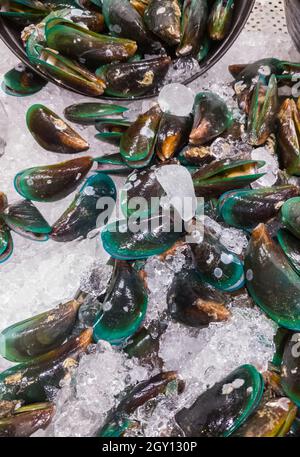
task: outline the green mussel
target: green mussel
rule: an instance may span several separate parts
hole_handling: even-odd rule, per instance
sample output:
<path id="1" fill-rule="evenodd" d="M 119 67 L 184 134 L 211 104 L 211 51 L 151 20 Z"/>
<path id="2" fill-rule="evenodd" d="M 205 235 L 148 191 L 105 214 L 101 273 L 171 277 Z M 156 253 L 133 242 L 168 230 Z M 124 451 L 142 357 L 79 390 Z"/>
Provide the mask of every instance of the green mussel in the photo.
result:
<path id="1" fill-rule="evenodd" d="M 40 104 L 34 104 L 28 110 L 26 116 L 27 126 L 30 132 L 40 146 L 49 151 L 65 154 L 72 154 L 85 151 L 89 148 L 89 144 L 75 131 L 67 124 L 55 113 L 45 106 Z"/>
<path id="2" fill-rule="evenodd" d="M 74 299 L 69 302 L 62 304 L 55 308 L 33 317 L 17 323 L 7 328 L 0 333 L 0 352 L 2 356 L 9 360 L 16 362 L 26 362 L 31 360 L 36 357 L 46 353 L 53 349 L 58 348 L 70 334 L 74 325 L 80 303 Z"/>
<path id="3" fill-rule="evenodd" d="M 181 117 L 166 113 L 163 113 L 160 123 L 157 137 L 156 148 L 156 154 L 162 162 L 168 160 L 177 155 L 178 152 L 188 143 L 190 130 L 192 125 L 192 117 Z"/>
<path id="4" fill-rule="evenodd" d="M 209 37 L 213 40 L 219 41 L 224 39 L 228 33 L 230 29 L 232 22 L 234 7 L 234 0 L 215 0 L 212 7 L 208 20 Z"/>
<path id="5" fill-rule="evenodd" d="M 21 200 L 7 206 L 2 214 L 2 217 L 9 228 L 20 235 L 36 241 L 47 241 L 49 237 L 49 233 L 51 232 L 51 228 L 34 204 L 29 200 Z"/>
<path id="6" fill-rule="evenodd" d="M 187 437 L 228 437 L 244 423 L 255 411 L 259 405 L 263 394 L 264 385 L 263 378 L 253 365 L 245 365 L 238 368 L 222 380 L 201 394 L 191 407 L 180 410 L 175 416 L 176 421 Z"/>
<path id="7" fill-rule="evenodd" d="M 94 341 L 105 340 L 114 345 L 120 345 L 128 338 L 132 336 L 140 327 L 145 316 L 147 308 L 148 298 L 143 281 L 139 274 L 128 262 L 122 261 L 116 261 L 110 284 L 101 310 L 94 325 L 93 335 Z"/>
<path id="8" fill-rule="evenodd" d="M 279 229 L 277 233 L 277 238 L 280 245 L 283 251 L 287 257 L 289 261 L 294 268 L 296 272 L 300 275 L 300 240 L 293 235 L 287 230 L 283 229 Z"/>
<path id="9" fill-rule="evenodd" d="M 114 207 L 114 203 L 116 199 L 116 188 L 111 178 L 105 174 L 97 173 L 86 180 L 86 181 L 71 204 L 62 215 L 55 223 L 52 228 L 51 235 L 51 239 L 58 242 L 64 242 L 71 241 L 80 237 L 86 238 L 90 231 L 108 222 L 105 219 L 101 221 L 100 217 L 108 204 L 110 214 L 107 218 L 111 215 Z"/>
<path id="10" fill-rule="evenodd" d="M 180 43 L 181 33 L 181 26 L 180 22 L 181 16 L 181 10 L 179 0 L 152 0 L 149 4 L 144 13 L 144 20 L 149 30 L 159 37 L 162 41 L 171 46 L 177 45 Z"/>
<path id="11" fill-rule="evenodd" d="M 30 69 L 22 64 L 19 64 L 11 70 L 4 75 L 3 80 L 3 84 L 2 86 L 4 90 L 8 95 L 19 96 L 26 96 L 34 94 L 40 91 L 48 82 L 35 73 Z"/>
<path id="12" fill-rule="evenodd" d="M 88 124 L 93 124 L 101 118 L 105 116 L 109 116 L 121 114 L 129 109 L 118 105 L 101 103 L 99 102 L 86 102 L 82 103 L 71 105 L 65 108 L 64 112 L 64 116 L 71 122 L 85 125 Z"/>
<path id="13" fill-rule="evenodd" d="M 27 169 L 20 172 L 16 175 L 14 182 L 15 188 L 20 195 L 31 200 L 38 201 L 51 202 L 59 200 L 65 197 L 75 190 L 82 181 L 92 167 L 93 162 L 91 157 L 87 156 L 51 165 L 40 166 Z"/>
<path id="14" fill-rule="evenodd" d="M 77 337 L 72 338 L 59 347 L 47 353 L 33 359 L 31 361 L 16 365 L 6 370 L 0 374 L 0 400 L 22 400 L 26 403 L 41 402 L 52 399 L 56 393 L 60 386 L 61 381 L 69 374 L 71 369 L 75 367 L 80 356 L 85 353 L 88 347 L 92 342 L 92 329 L 86 329 Z"/>
<path id="15" fill-rule="evenodd" d="M 204 36 L 207 27 L 208 11 L 208 4 L 207 0 L 184 0 L 181 21 L 181 41 L 179 46 L 177 49 L 177 55 L 183 56 L 190 55 L 197 56 L 201 45 L 201 41 Z"/>
<path id="16" fill-rule="evenodd" d="M 266 188 L 262 188 L 251 190 L 239 190 L 227 192 L 220 197 L 218 204 L 218 210 L 223 219 L 228 225 L 243 229 L 250 229 L 254 228 L 260 223 L 264 223 L 276 216 L 280 210 L 285 201 L 300 194 L 300 189 L 296 186 L 288 185 Z"/>
<path id="17" fill-rule="evenodd" d="M 300 381 L 300 333 L 292 333 L 287 340 L 283 355 L 281 369 L 281 385 L 285 393 L 299 408 L 300 406 L 300 387 L 299 389 Z"/>
<path id="18" fill-rule="evenodd" d="M 282 104 L 278 113 L 278 132 L 277 137 L 279 145 L 280 157 L 282 164 L 289 174 L 300 176 L 300 113 L 298 107 L 293 99 L 286 99 Z"/>
<path id="19" fill-rule="evenodd" d="M 300 197 L 291 198 L 285 202 L 281 209 L 281 220 L 284 227 L 288 229 L 295 237 L 300 238 L 300 229 L 299 225 L 300 217 Z"/>
<path id="20" fill-rule="evenodd" d="M 247 251 L 245 259 L 245 265 L 246 283 L 248 291 L 256 304 L 273 320 L 278 324 L 283 327 L 296 331 L 300 330 L 300 278 L 290 264 L 284 253 L 278 245 L 273 241 L 264 224 L 261 224 L 253 230 L 252 235 Z"/>

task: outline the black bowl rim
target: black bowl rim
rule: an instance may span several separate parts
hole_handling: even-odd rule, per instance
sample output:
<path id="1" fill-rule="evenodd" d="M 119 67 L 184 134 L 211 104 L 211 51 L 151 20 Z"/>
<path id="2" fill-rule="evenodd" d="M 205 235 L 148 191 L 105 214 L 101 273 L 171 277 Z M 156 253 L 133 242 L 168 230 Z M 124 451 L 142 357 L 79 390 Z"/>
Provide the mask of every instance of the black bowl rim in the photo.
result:
<path id="1" fill-rule="evenodd" d="M 191 77 L 180 83 L 187 85 L 193 82 L 205 73 L 211 68 L 225 55 L 235 42 L 242 31 L 251 13 L 255 3 L 255 0 L 239 0 L 243 3 L 245 3 L 244 10 L 244 14 L 241 14 L 230 32 L 224 40 L 216 52 L 212 54 L 209 58 L 200 63 L 200 70 Z M 7 30 L 5 19 L 0 16 L 0 37 L 5 44 L 23 63 L 45 79 L 60 87 L 83 96 L 87 96 L 81 92 L 68 87 L 62 83 L 59 82 L 50 76 L 45 77 L 45 75 L 33 65 L 29 62 L 23 49 L 12 37 Z M 158 95 L 158 93 L 150 93 L 152 94 L 132 98 L 112 97 L 103 95 L 96 97 L 88 97 L 89 98 L 108 100 L 113 101 L 132 102 L 140 100 L 150 99 Z"/>

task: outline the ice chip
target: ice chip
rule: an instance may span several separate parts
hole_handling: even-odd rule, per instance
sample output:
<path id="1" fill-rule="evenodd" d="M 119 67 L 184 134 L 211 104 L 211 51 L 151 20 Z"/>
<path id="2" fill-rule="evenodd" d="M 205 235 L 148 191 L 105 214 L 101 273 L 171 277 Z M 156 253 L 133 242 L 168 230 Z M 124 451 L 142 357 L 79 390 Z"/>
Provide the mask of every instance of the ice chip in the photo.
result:
<path id="1" fill-rule="evenodd" d="M 162 111 L 173 115 L 180 116 L 187 116 L 191 113 L 194 104 L 195 94 L 190 88 L 188 88 L 182 84 L 176 83 L 165 85 L 160 92 L 158 99 L 158 102 Z"/>

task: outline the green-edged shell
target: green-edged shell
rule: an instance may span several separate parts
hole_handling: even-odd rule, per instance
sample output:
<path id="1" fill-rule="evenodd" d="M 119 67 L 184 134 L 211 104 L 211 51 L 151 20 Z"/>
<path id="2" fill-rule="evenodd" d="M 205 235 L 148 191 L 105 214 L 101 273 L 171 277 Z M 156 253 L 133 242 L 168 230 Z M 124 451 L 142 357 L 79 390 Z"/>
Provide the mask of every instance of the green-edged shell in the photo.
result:
<path id="1" fill-rule="evenodd" d="M 299 194 L 300 190 L 297 186 L 288 185 L 266 188 L 261 188 L 253 190 L 245 190 L 231 191 L 224 194 L 220 197 L 218 205 L 219 213 L 228 225 L 243 229 L 251 229 L 255 227 L 260 223 L 266 222 L 277 215 L 285 201 Z"/>
<path id="2" fill-rule="evenodd" d="M 91 343 L 92 341 L 92 329 L 87 329 L 77 337 L 72 338 L 58 348 L 24 363 L 14 366 L 4 371 L 0 375 L 0 400 L 22 400 L 27 403 L 38 402 L 49 400 L 53 398 L 62 380 L 69 372 L 71 368 L 75 366 L 77 361 Z"/>
<path id="3" fill-rule="evenodd" d="M 190 143 L 196 145 L 202 145 L 207 143 L 220 135 L 232 125 L 233 121 L 232 114 L 227 107 L 226 103 L 216 94 L 212 92 L 201 92 L 196 95 L 194 106 L 194 121 L 192 130 L 190 134 Z"/>
<path id="4" fill-rule="evenodd" d="M 245 263 L 246 283 L 248 291 L 255 302 L 268 316 L 278 324 L 283 327 L 296 331 L 300 330 L 300 279 L 283 252 L 279 246 L 273 241 L 264 225 L 261 224 L 253 230 L 245 259 Z"/>
<path id="5" fill-rule="evenodd" d="M 180 410 L 175 416 L 176 421 L 182 429 L 187 437 L 228 437 L 236 430 L 254 413 L 260 402 L 262 397 L 264 386 L 263 378 L 253 365 L 245 365 L 238 368 L 222 380 L 201 394 L 191 407 Z"/>
<path id="6" fill-rule="evenodd" d="M 104 249 L 113 257 L 122 260 L 132 260 L 143 259 L 151 256 L 158 255 L 170 249 L 179 238 L 183 232 L 176 232 L 171 223 L 171 229 L 166 221 L 158 216 L 152 218 L 142 220 L 138 228 L 136 222 L 131 220 L 132 226 L 130 228 L 130 220 L 123 220 L 112 223 L 105 227 L 101 234 L 102 241 Z M 134 227 L 134 231 L 129 229 Z"/>
<path id="7" fill-rule="evenodd" d="M 112 213 L 114 207 L 114 203 L 116 199 L 116 188 L 111 178 L 105 174 L 101 173 L 97 173 L 89 178 L 82 187 L 71 204 L 62 215 L 55 223 L 52 228 L 51 235 L 51 239 L 60 242 L 64 242 L 71 241 L 80 237 L 86 238 L 90 231 L 105 224 L 105 220 L 101 221 L 99 217 L 105 210 L 107 205 L 109 205 L 109 212 Z"/>
<path id="8" fill-rule="evenodd" d="M 87 103 L 82 103 L 71 105 L 65 108 L 64 112 L 64 116 L 70 121 L 76 123 L 85 125 L 86 124 L 93 124 L 101 118 L 105 116 L 110 116 L 114 115 L 121 114 L 129 109 L 118 105 L 101 103 L 99 102 L 85 102 Z"/>
<path id="9" fill-rule="evenodd" d="M 38 241 L 46 241 L 51 230 L 50 226 L 36 207 L 30 200 L 21 200 L 7 206 L 2 214 L 4 220 L 9 228 L 22 236 Z"/>
<path id="10" fill-rule="evenodd" d="M 181 8 L 178 0 L 152 0 L 146 9 L 144 15 L 144 20 L 149 30 L 157 36 L 164 42 L 170 46 L 174 46 L 179 44 L 181 36 L 181 26 L 180 22 L 181 16 Z"/>
<path id="11" fill-rule="evenodd" d="M 129 263 L 122 261 L 116 261 L 111 281 L 101 310 L 94 325 L 93 337 L 95 341 L 104 340 L 109 341 L 111 344 L 118 345 L 122 343 L 139 329 L 146 314 L 148 299 L 142 278 Z"/>
<path id="12" fill-rule="evenodd" d="M 27 126 L 30 132 L 40 146 L 49 151 L 65 154 L 72 154 L 82 152 L 89 148 L 89 144 L 62 119 L 56 114 L 48 108 L 39 104 L 34 104 L 28 110 L 26 116 Z"/>
<path id="13" fill-rule="evenodd" d="M 75 323 L 77 313 L 80 303 L 75 300 L 72 300 L 48 311 L 12 325 L 4 330 L 0 334 L 0 352 L 2 356 L 9 360 L 16 362 L 26 362 L 51 350 L 61 345 L 70 334 Z"/>
<path id="14" fill-rule="evenodd" d="M 82 181 L 92 166 L 93 162 L 91 157 L 87 156 L 52 165 L 48 165 L 29 168 L 18 173 L 15 178 L 14 183 L 17 192 L 25 198 L 35 201 L 50 202 L 59 200 L 65 197 L 75 190 Z"/>
<path id="15" fill-rule="evenodd" d="M 21 64 L 20 64 L 5 74 L 3 78 L 3 87 L 5 92 L 10 95 L 19 96 L 26 96 L 34 94 L 40 91 L 47 83 L 45 80 L 28 68 Z"/>
<path id="16" fill-rule="evenodd" d="M 149 164 L 154 153 L 156 137 L 162 113 L 158 105 L 154 105 L 150 110 L 145 113 L 140 115 L 137 119 L 128 129 L 121 138 L 120 152 L 126 163 L 133 168 L 140 168 Z"/>
<path id="17" fill-rule="evenodd" d="M 281 209 L 281 219 L 284 226 L 286 228 L 295 236 L 298 238 L 300 238 L 300 197 L 292 198 L 285 202 Z"/>
<path id="18" fill-rule="evenodd" d="M 212 7 L 208 20 L 208 25 L 209 35 L 212 40 L 220 41 L 224 39 L 228 33 L 231 27 L 234 9 L 234 0 L 215 0 Z"/>
<path id="19" fill-rule="evenodd" d="M 156 148 L 156 154 L 159 158 L 163 162 L 170 159 L 178 153 L 188 142 L 189 134 L 191 129 L 192 121 L 192 117 L 181 117 L 166 113 L 163 113 L 160 123 L 157 137 Z"/>
<path id="20" fill-rule="evenodd" d="M 300 175 L 300 115 L 298 107 L 293 99 L 286 99 L 282 104 L 278 113 L 278 132 L 277 137 L 279 145 L 281 162 L 283 166 L 289 174 L 296 175 Z"/>
<path id="21" fill-rule="evenodd" d="M 190 55 L 197 56 L 201 45 L 201 41 L 204 36 L 207 27 L 208 11 L 208 0 L 184 0 L 181 21 L 181 41 L 176 54 L 182 56 Z"/>
<path id="22" fill-rule="evenodd" d="M 281 369 L 281 385 L 286 395 L 300 408 L 300 354 L 299 350 L 300 346 L 300 333 L 292 333 L 289 337 L 286 343 L 283 355 Z"/>
<path id="23" fill-rule="evenodd" d="M 257 169 L 261 168 L 266 163 L 262 161 L 248 160 L 241 160 L 233 161 L 225 159 L 202 167 L 202 168 L 193 174 L 193 179 L 196 195 L 200 197 L 212 197 L 219 196 L 223 193 L 230 190 L 245 187 L 258 179 L 264 175 L 264 173 L 258 173 Z"/>
<path id="24" fill-rule="evenodd" d="M 6 261 L 10 258 L 13 252 L 13 242 L 9 228 L 1 217 L 0 218 L 0 265 Z"/>
<path id="25" fill-rule="evenodd" d="M 300 240 L 293 235 L 288 231 L 284 229 L 280 229 L 277 233 L 277 238 L 280 245 L 283 251 L 294 268 L 296 272 L 300 275 Z"/>
<path id="26" fill-rule="evenodd" d="M 203 241 L 199 243 L 192 243 L 191 247 L 194 257 L 197 270 L 203 279 L 217 289 L 228 292 L 233 292 L 243 287 L 245 281 L 243 263 L 235 254 L 227 250 L 225 246 L 221 244 L 211 230 L 205 227 Z"/>
<path id="27" fill-rule="evenodd" d="M 120 153 L 113 153 L 115 154 L 104 155 L 93 160 L 98 163 L 98 168 L 94 171 L 99 172 L 111 174 L 129 174 L 132 170 L 124 161 Z"/>
<path id="28" fill-rule="evenodd" d="M 176 321 L 191 327 L 206 327 L 212 322 L 219 322 L 228 320 L 230 313 L 224 306 L 224 298 L 216 289 L 205 283 L 199 275 L 194 270 L 189 271 L 182 271 L 176 274 L 170 287 L 167 296 L 168 310 L 172 318 Z"/>

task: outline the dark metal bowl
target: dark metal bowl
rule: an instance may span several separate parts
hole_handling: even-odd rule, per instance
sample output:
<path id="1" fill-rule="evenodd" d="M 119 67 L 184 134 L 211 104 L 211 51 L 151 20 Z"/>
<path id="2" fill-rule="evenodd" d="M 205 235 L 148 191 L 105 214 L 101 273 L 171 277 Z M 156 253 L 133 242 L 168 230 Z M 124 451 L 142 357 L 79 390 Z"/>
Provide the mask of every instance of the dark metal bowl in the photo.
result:
<path id="1" fill-rule="evenodd" d="M 285 10 L 286 14 L 287 26 L 289 33 L 298 51 L 300 52 L 300 0 L 285 0 Z"/>
<path id="2" fill-rule="evenodd" d="M 255 2 L 255 0 L 236 0 L 235 3 L 234 15 L 231 30 L 227 37 L 220 43 L 214 44 L 207 57 L 204 61 L 200 63 L 200 70 L 187 80 L 182 81 L 183 84 L 189 84 L 207 71 L 220 60 L 233 44 L 243 29 L 251 12 Z M 29 67 L 36 71 L 40 76 L 44 77 L 46 76 L 42 73 L 30 63 L 20 40 L 20 29 L 12 22 L 6 19 L 0 17 L 0 37 L 4 42 L 19 59 Z M 56 82 L 51 76 L 47 76 L 48 80 L 62 87 L 73 90 L 61 83 Z M 127 101 L 123 98 L 102 96 L 99 98 L 103 98 L 113 100 L 120 100 Z M 142 97 L 136 97 L 134 100 L 148 98 L 157 95 L 153 93 Z M 295 3 L 300 4 L 297 0 L 293 0 L 288 3 Z M 73 91 L 85 95 L 75 90 Z"/>

